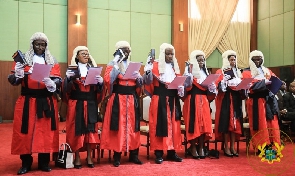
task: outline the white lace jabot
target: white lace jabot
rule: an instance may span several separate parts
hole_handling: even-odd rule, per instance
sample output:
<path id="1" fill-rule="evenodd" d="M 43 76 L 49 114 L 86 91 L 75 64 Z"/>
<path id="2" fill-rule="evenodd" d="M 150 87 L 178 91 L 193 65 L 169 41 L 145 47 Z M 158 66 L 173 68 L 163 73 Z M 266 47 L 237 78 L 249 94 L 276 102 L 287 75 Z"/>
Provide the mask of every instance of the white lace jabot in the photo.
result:
<path id="1" fill-rule="evenodd" d="M 33 58 L 33 64 L 36 63 L 41 64 L 45 64 L 45 61 L 43 57 L 42 56 L 34 55 Z"/>
<path id="2" fill-rule="evenodd" d="M 171 83 L 173 81 L 176 76 L 171 64 L 170 63 L 166 63 L 165 71 L 166 72 L 160 75 L 160 80 L 164 82 Z"/>
<path id="3" fill-rule="evenodd" d="M 82 77 L 86 77 L 88 70 L 86 66 L 88 64 L 83 64 L 79 62 L 78 64 L 81 76 Z"/>

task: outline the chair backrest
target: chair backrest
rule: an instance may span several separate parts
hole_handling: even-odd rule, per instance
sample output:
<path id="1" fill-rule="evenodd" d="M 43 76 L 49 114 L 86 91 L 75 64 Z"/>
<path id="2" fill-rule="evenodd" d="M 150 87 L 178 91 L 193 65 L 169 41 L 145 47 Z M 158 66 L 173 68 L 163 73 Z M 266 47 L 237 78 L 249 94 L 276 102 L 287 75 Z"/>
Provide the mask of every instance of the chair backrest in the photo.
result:
<path id="1" fill-rule="evenodd" d="M 149 120 L 149 110 L 151 99 L 149 96 L 144 96 L 142 99 L 142 116 L 144 121 L 148 122 Z M 184 104 L 182 100 L 180 100 L 181 111 L 183 108 L 183 104 Z"/>
<path id="2" fill-rule="evenodd" d="M 214 120 L 215 120 L 216 107 L 215 100 L 214 100 L 210 103 L 210 107 L 212 111 L 211 114 L 211 119 Z"/>
<path id="3" fill-rule="evenodd" d="M 143 114 L 143 120 L 148 122 L 149 120 L 149 110 L 151 99 L 149 96 L 145 96 L 143 99 L 143 104 L 142 108 Z"/>
<path id="4" fill-rule="evenodd" d="M 246 118 L 247 117 L 246 108 L 245 100 L 242 100 L 242 108 L 243 118 Z"/>

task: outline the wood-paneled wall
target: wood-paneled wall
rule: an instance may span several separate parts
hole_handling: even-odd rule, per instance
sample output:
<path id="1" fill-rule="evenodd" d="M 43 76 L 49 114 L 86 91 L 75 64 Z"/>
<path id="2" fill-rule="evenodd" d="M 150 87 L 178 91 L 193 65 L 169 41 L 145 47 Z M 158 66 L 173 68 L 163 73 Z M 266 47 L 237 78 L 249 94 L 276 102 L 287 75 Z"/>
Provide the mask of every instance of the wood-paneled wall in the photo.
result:
<path id="1" fill-rule="evenodd" d="M 1 68 L 0 75 L 0 80 L 1 84 L 0 89 L 0 116 L 2 116 L 3 120 L 12 120 L 13 118 L 13 114 L 15 103 L 17 99 L 20 94 L 20 86 L 13 86 L 8 82 L 7 78 L 11 71 L 13 61 L 0 61 Z"/>
<path id="2" fill-rule="evenodd" d="M 73 52 L 73 51 L 76 46 L 87 46 L 87 8 L 88 0 L 68 0 L 68 62 L 70 65 Z M 78 13 L 80 16 L 80 25 L 76 24 L 77 17 L 76 16 Z"/>
<path id="3" fill-rule="evenodd" d="M 175 50 L 176 57 L 181 71 L 181 73 L 183 73 L 185 65 L 185 61 L 187 61 L 189 57 L 188 54 L 188 0 L 173 0 L 172 5 L 172 45 L 174 46 Z M 180 31 L 180 24 L 184 25 L 183 26 L 183 31 Z"/>
<path id="4" fill-rule="evenodd" d="M 258 4 L 258 0 L 250 0 L 250 20 L 251 26 L 250 43 L 250 51 L 256 50 L 257 48 L 257 14 Z"/>

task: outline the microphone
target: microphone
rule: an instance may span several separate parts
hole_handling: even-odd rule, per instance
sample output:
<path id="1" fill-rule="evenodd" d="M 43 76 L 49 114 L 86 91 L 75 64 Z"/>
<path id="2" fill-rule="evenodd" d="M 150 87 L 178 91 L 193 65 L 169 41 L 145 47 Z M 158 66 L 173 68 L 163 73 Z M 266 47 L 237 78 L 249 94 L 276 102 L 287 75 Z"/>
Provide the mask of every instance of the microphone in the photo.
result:
<path id="1" fill-rule="evenodd" d="M 171 64 L 173 69 L 174 69 L 174 62 L 172 60 Z"/>

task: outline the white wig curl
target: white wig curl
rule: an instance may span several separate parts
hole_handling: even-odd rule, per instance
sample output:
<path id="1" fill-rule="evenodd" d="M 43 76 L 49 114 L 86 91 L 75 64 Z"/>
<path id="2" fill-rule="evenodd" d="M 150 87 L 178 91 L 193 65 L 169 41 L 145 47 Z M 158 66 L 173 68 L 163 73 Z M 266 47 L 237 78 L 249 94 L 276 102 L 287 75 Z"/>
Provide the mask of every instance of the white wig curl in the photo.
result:
<path id="1" fill-rule="evenodd" d="M 259 75 L 259 73 L 258 69 L 255 64 L 252 60 L 252 57 L 256 56 L 260 56 L 262 58 L 262 62 L 261 66 L 262 70 L 263 71 L 265 75 L 270 75 L 270 74 L 269 70 L 265 67 L 263 66 L 264 62 L 264 56 L 262 52 L 258 50 L 255 50 L 251 52 L 249 56 L 249 63 L 252 77 L 254 77 L 258 75 Z"/>
<path id="2" fill-rule="evenodd" d="M 199 56 L 203 56 L 205 59 L 205 53 L 203 51 L 199 50 L 195 50 L 190 53 L 189 62 L 191 64 L 193 64 L 192 71 L 193 76 L 197 78 L 197 79 L 201 78 L 200 72 L 201 70 L 197 61 L 196 57 Z M 206 74 L 209 75 L 208 71 L 207 70 L 206 63 L 206 59 L 204 65 Z"/>
<path id="3" fill-rule="evenodd" d="M 222 55 L 223 61 L 222 69 L 222 73 L 224 73 L 224 70 L 230 68 L 231 68 L 230 63 L 228 59 L 228 56 L 233 55 L 234 55 L 236 59 L 236 63 L 237 73 L 239 75 L 237 75 L 240 79 L 242 76 L 242 75 L 239 69 L 238 68 L 237 61 L 238 63 L 237 56 L 237 55 L 235 51 L 231 50 L 229 50 L 225 51 Z"/>
<path id="4" fill-rule="evenodd" d="M 166 66 L 165 55 L 165 50 L 168 49 L 173 49 L 174 54 L 173 57 L 173 66 L 176 74 L 180 74 L 180 71 L 179 66 L 177 60 L 175 56 L 175 51 L 174 47 L 170 44 L 166 43 L 163 43 L 160 47 L 159 60 L 158 71 L 159 69 L 159 74 L 161 74 L 165 73 Z"/>
<path id="5" fill-rule="evenodd" d="M 53 65 L 56 61 L 49 51 L 48 46 L 49 41 L 47 37 L 44 33 L 40 32 L 37 32 L 33 34 L 30 39 L 30 49 L 23 55 L 25 55 L 25 59 L 28 65 L 31 66 L 33 65 L 33 57 L 35 53 L 34 54 L 33 43 L 36 40 L 41 40 L 45 41 L 47 45 L 46 44 L 45 53 L 45 61 L 48 65 L 49 64 Z"/>
<path id="6" fill-rule="evenodd" d="M 77 54 L 79 51 L 83 51 L 84 50 L 88 51 L 89 55 L 89 57 L 94 67 L 98 66 L 97 65 L 95 61 L 91 55 L 88 48 L 85 46 L 77 46 L 73 51 L 73 55 L 71 61 L 71 65 L 73 65 L 77 66 L 76 60 Z"/>

